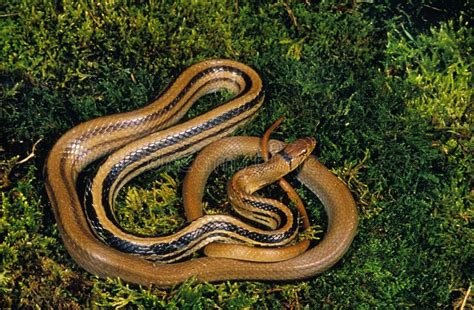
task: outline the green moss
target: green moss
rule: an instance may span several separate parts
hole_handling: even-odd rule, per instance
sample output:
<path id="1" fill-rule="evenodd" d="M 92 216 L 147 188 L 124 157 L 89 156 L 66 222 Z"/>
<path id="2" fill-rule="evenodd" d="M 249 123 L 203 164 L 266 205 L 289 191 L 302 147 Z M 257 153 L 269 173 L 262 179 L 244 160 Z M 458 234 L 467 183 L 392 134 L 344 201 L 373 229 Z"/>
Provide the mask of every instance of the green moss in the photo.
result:
<path id="1" fill-rule="evenodd" d="M 144 235 L 166 235 L 178 230 L 184 226 L 186 222 L 181 213 L 179 206 L 182 205 L 182 200 L 178 199 L 177 184 L 173 178 L 165 173 L 161 175 L 161 179 L 156 180 L 151 183 L 151 188 L 127 187 L 125 191 L 124 203 L 118 203 L 115 210 L 117 220 L 125 230 Z"/>
<path id="2" fill-rule="evenodd" d="M 384 307 L 448 308 L 473 303 L 467 295 L 473 278 L 472 179 L 473 171 L 472 106 L 472 10 L 463 2 L 418 0 L 399 4 L 394 2 L 326 1 L 316 4 L 292 1 L 265 3 L 238 1 L 149 1 L 143 4 L 108 1 L 6 1 L 0 4 L 0 182 L 1 193 L 0 244 L 0 308 L 36 307 L 225 308 L 257 308 Z M 185 66 L 212 57 L 232 58 L 250 64 L 259 71 L 266 85 L 266 103 L 258 114 L 239 134 L 260 135 L 281 114 L 287 119 L 273 136 L 290 141 L 306 135 L 318 138 L 316 155 L 348 185 L 358 204 L 361 217 L 359 233 L 346 256 L 331 270 L 310 280 L 285 283 L 231 281 L 213 284 L 190 281 L 168 290 L 127 285 L 116 279 L 102 280 L 81 270 L 69 256 L 62 244 L 43 185 L 42 166 L 48 150 L 60 135 L 77 123 L 102 115 L 136 109 L 158 94 Z M 122 191 L 117 207 L 117 218 L 127 230 L 144 233 L 167 233 L 185 224 L 181 209 L 180 188 L 184 170 L 193 158 L 187 158 L 140 177 Z M 225 184 L 235 169 L 251 162 L 243 160 L 212 174 L 205 199 L 207 212 L 226 212 Z M 297 188 L 309 210 L 312 224 L 325 228 L 325 216 L 319 201 L 304 188 Z M 194 116 L 229 98 L 226 92 L 205 97 L 186 117 Z M 273 186 L 262 193 L 284 196 Z"/>

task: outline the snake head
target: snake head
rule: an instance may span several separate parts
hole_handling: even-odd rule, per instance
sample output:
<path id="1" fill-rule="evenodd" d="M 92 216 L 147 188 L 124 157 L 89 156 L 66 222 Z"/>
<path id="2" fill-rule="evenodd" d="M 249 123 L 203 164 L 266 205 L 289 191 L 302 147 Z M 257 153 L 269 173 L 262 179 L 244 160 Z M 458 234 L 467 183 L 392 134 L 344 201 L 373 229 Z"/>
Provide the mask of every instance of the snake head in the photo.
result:
<path id="1" fill-rule="evenodd" d="M 316 145 L 316 140 L 311 137 L 306 137 L 297 140 L 289 144 L 284 148 L 276 154 L 281 156 L 288 165 L 290 170 L 293 170 L 303 163 L 306 159 L 311 153 L 314 149 Z"/>

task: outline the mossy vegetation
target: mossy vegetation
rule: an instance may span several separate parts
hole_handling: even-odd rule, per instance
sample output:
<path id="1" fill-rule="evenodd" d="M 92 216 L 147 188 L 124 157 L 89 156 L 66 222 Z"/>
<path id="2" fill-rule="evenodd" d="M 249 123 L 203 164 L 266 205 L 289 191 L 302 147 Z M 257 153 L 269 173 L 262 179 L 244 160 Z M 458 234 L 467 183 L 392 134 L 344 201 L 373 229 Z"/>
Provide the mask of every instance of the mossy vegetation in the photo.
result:
<path id="1" fill-rule="evenodd" d="M 325 307 L 449 308 L 472 307 L 471 292 L 474 250 L 473 216 L 472 59 L 473 48 L 472 11 L 467 1 L 408 1 L 401 4 L 390 1 L 323 1 L 315 4 L 308 1 L 160 1 L 63 1 L 19 0 L 0 3 L 0 185 L 1 189 L 0 230 L 0 307 L 78 308 L 83 307 L 197 308 L 316 308 Z M 286 141 L 308 135 L 318 138 L 316 155 L 349 186 L 358 204 L 361 218 L 359 232 L 348 254 L 331 270 L 310 280 L 285 283 L 253 282 L 196 283 L 192 280 L 168 290 L 126 284 L 116 279 L 103 280 L 87 273 L 75 264 L 63 247 L 43 185 L 42 167 L 49 148 L 66 130 L 83 121 L 106 114 L 138 108 L 160 92 L 184 67 L 205 58 L 234 58 L 258 69 L 267 87 L 266 103 L 259 113 L 239 134 L 259 135 L 281 114 L 287 119 L 274 135 Z M 116 216 L 129 230 L 148 233 L 167 232 L 184 224 L 179 190 L 185 168 L 192 161 L 191 157 L 145 175 L 123 190 Z M 209 205 L 225 206 L 224 187 L 228 170 L 213 174 L 206 196 Z M 300 192 L 308 206 L 313 224 L 324 226 L 324 213 L 314 196 L 301 188 Z M 194 115 L 210 108 L 229 95 L 216 94 L 202 100 L 189 114 Z"/>

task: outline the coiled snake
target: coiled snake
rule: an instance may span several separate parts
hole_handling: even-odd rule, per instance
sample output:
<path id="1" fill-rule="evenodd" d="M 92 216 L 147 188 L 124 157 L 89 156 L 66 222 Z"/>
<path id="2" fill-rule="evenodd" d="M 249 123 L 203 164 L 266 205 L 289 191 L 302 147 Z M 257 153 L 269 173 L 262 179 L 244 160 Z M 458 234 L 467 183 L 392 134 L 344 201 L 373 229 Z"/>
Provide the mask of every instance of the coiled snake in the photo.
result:
<path id="1" fill-rule="evenodd" d="M 119 277 L 126 281 L 146 285 L 171 286 L 195 276 L 199 281 L 238 280 L 286 280 L 307 278 L 324 271 L 337 262 L 347 250 L 355 235 L 357 227 L 357 211 L 352 196 L 343 183 L 311 155 L 301 165 L 297 178 L 319 197 L 328 215 L 328 226 L 324 239 L 314 247 L 302 254 L 282 262 L 252 262 L 225 258 L 203 257 L 172 263 L 156 262 L 177 260 L 212 241 L 227 240 L 248 241 L 264 246 L 267 242 L 278 245 L 288 243 L 287 239 L 296 233 L 295 220 L 289 211 L 274 210 L 271 202 L 249 202 L 259 209 L 244 210 L 238 213 L 249 213 L 270 227 L 278 226 L 275 232 L 255 228 L 226 215 L 200 217 L 200 206 L 205 183 L 211 171 L 216 165 L 239 156 L 259 156 L 259 137 L 225 137 L 249 120 L 260 107 L 264 97 L 261 79 L 255 71 L 243 64 L 228 60 L 211 60 L 195 64 L 181 73 L 165 91 L 148 105 L 138 110 L 99 118 L 82 123 L 65 133 L 52 148 L 45 166 L 46 187 L 64 244 L 74 260 L 86 270 L 103 277 Z M 193 218 L 197 218 L 182 231 L 167 237 L 146 237 L 133 235 L 122 230 L 115 221 L 112 211 L 113 202 L 120 188 L 133 177 L 147 170 L 196 152 L 213 142 L 212 146 L 205 149 L 194 164 L 200 166 L 192 176 L 186 176 L 184 195 L 184 202 L 197 205 Z M 233 99 L 204 114 L 180 124 L 175 125 L 199 97 L 221 89 L 227 89 L 236 94 Z M 109 154 L 109 156 L 99 169 L 92 183 L 89 200 L 85 205 L 76 189 L 76 183 L 80 172 L 92 162 Z M 296 168 L 300 161 L 288 153 L 294 147 L 275 140 L 270 140 L 270 152 L 281 154 L 274 157 L 274 181 L 285 173 L 276 171 L 286 164 L 286 171 Z M 264 185 L 249 186 L 249 194 Z M 297 143 L 312 144 L 309 139 Z"/>

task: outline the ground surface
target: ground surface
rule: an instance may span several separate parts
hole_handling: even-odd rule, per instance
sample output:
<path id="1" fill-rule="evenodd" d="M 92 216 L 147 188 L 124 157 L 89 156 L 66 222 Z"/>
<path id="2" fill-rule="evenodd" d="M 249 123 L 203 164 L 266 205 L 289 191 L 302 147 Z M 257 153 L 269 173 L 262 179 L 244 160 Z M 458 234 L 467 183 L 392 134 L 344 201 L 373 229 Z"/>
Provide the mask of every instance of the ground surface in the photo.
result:
<path id="1" fill-rule="evenodd" d="M 82 306 L 196 308 L 250 308 L 389 307 L 459 308 L 463 305 L 472 307 L 470 293 L 473 276 L 472 182 L 472 56 L 473 38 L 468 2 L 415 0 L 402 5 L 388 1 L 320 2 L 289 1 L 255 4 L 244 1 L 148 1 L 143 5 L 110 1 L 23 1 L 4 1 L 0 6 L 0 119 L 1 127 L 0 307 L 78 307 Z M 142 107 L 185 67 L 200 60 L 217 57 L 235 59 L 251 65 L 259 71 L 267 87 L 267 102 L 255 119 L 238 134 L 260 135 L 281 114 L 287 119 L 274 136 L 288 141 L 304 136 L 314 136 L 319 141 L 315 155 L 348 185 L 357 202 L 361 217 L 359 233 L 346 256 L 331 270 L 311 280 L 285 283 L 237 282 L 198 285 L 192 281 L 168 290 L 127 285 L 115 279 L 103 280 L 85 272 L 69 257 L 62 244 L 43 185 L 42 168 L 48 149 L 66 130 L 83 121 L 99 116 Z M 179 187 L 182 177 L 180 165 L 190 164 L 191 158 L 148 175 L 124 189 L 117 213 L 127 229 L 142 231 L 168 231 L 183 224 Z M 314 197 L 300 190 L 310 210 L 312 224 L 324 226 L 324 217 Z M 210 186 L 210 203 L 222 204 L 224 178 L 216 174 Z M 192 116 L 206 110 L 227 94 L 219 94 L 206 99 L 190 112 Z"/>

